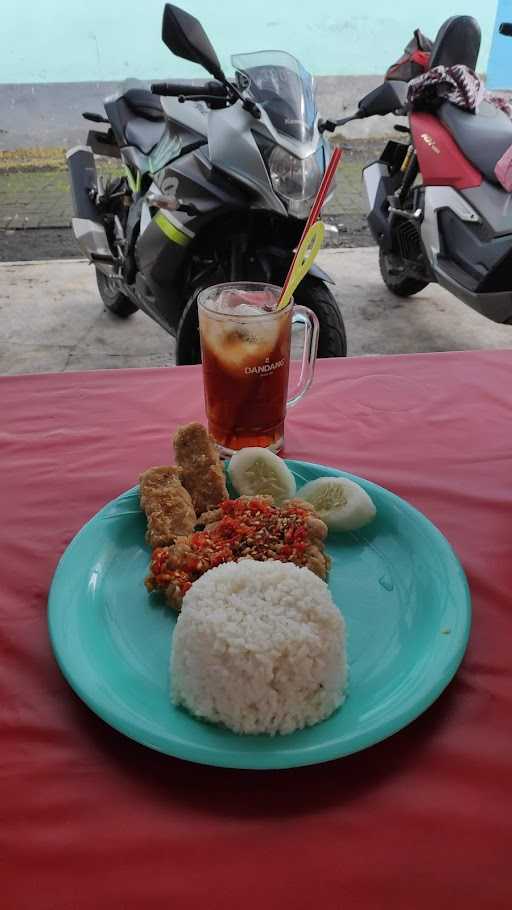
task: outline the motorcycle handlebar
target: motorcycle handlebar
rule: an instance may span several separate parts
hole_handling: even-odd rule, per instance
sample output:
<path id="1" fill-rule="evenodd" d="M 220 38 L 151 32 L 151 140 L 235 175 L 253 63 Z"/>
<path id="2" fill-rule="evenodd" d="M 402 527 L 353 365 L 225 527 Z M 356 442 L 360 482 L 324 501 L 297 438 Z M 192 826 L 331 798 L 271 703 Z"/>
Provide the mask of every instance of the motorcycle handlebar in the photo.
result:
<path id="1" fill-rule="evenodd" d="M 177 97 L 182 96 L 214 96 L 220 98 L 225 98 L 227 94 L 227 88 L 220 82 L 214 80 L 203 83 L 171 81 L 173 82 L 155 83 L 151 84 L 151 92 L 158 95 L 163 96 Z"/>

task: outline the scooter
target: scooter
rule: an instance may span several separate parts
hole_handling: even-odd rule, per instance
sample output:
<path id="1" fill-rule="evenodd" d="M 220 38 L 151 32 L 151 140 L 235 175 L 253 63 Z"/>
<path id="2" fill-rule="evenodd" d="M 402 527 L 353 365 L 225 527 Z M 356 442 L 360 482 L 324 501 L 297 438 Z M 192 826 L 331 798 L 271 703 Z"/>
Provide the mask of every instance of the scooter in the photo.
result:
<path id="1" fill-rule="evenodd" d="M 419 292 L 431 282 L 437 282 L 471 307 L 495 322 L 512 323 L 512 196 L 502 188 L 495 175 L 495 165 L 512 143 L 512 122 L 506 114 L 487 101 L 481 101 L 476 113 L 465 111 L 446 100 L 433 112 L 410 110 L 407 101 L 407 82 L 387 81 L 359 101 L 357 112 L 342 120 L 325 122 L 324 128 L 331 129 L 357 119 L 393 113 L 408 116 L 408 125 L 396 124 L 395 129 L 408 135 L 408 142 L 389 141 L 379 160 L 364 168 L 363 175 L 369 210 L 368 225 L 378 245 L 381 275 L 388 289 L 400 297 L 408 297 Z M 469 16 L 456 16 L 447 20 L 437 34 L 428 66 L 463 64 L 475 70 L 481 38 L 479 24 Z"/>
<path id="2" fill-rule="evenodd" d="M 214 78 L 205 82 L 172 81 L 152 84 L 150 91 L 134 87 L 105 100 L 105 116 L 84 112 L 85 119 L 108 125 L 108 131 L 90 130 L 87 146 L 71 149 L 67 155 L 74 207 L 73 230 L 83 252 L 96 269 L 98 288 L 106 308 L 124 318 L 140 308 L 176 339 L 176 361 L 179 365 L 200 362 L 197 297 L 202 288 L 225 281 L 260 281 L 282 285 L 330 156 L 330 146 L 320 131 L 312 78 L 295 58 L 281 50 L 234 55 L 235 79 L 228 80 L 199 21 L 174 5 L 165 4 L 162 31 L 163 42 L 176 56 L 201 64 Z M 333 281 L 315 264 L 296 292 L 295 299 L 315 312 L 320 322 L 319 357 L 345 356 L 346 338 L 342 316 L 327 283 Z M 95 154 L 118 158 L 126 174 L 103 181 L 96 173 Z"/>

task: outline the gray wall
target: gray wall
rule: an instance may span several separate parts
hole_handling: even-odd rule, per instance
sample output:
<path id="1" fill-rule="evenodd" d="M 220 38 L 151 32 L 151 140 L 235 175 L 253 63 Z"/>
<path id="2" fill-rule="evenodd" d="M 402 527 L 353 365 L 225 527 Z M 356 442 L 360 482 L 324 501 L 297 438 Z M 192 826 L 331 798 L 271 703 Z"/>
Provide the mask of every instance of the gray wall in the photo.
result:
<path id="1" fill-rule="evenodd" d="M 107 82 L 99 83 L 80 83 L 66 84 L 0 85 L 0 149 L 9 150 L 38 147 L 70 147 L 85 140 L 90 125 L 80 116 L 84 110 L 103 112 L 103 99 L 126 83 Z M 380 76 L 363 76 L 359 77 L 316 77 L 318 107 L 323 116 L 341 117 L 356 107 L 358 100 L 380 82 Z M 382 135 L 388 131 L 390 118 L 375 118 L 344 129 L 344 135 L 362 137 L 370 135 Z"/>

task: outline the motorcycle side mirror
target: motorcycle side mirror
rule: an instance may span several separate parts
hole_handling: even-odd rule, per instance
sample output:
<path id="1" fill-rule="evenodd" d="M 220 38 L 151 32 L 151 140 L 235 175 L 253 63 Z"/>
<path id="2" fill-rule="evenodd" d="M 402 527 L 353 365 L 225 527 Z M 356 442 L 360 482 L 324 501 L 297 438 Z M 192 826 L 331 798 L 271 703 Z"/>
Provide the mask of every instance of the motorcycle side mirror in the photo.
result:
<path id="1" fill-rule="evenodd" d="M 359 101 L 358 108 L 362 117 L 368 117 L 378 115 L 383 116 L 398 110 L 405 106 L 407 98 L 407 83 L 396 80 L 389 80 L 379 86 Z"/>
<path id="2" fill-rule="evenodd" d="M 164 9 L 162 27 L 162 40 L 172 53 L 179 57 L 201 65 L 215 78 L 222 82 L 226 81 L 220 62 L 202 26 L 198 20 L 187 12 L 172 4 L 166 3 Z"/>
<path id="3" fill-rule="evenodd" d="M 512 35 L 512 23 L 508 22 L 504 22 L 500 24 L 499 29 L 499 33 L 505 36 L 511 37 Z"/>

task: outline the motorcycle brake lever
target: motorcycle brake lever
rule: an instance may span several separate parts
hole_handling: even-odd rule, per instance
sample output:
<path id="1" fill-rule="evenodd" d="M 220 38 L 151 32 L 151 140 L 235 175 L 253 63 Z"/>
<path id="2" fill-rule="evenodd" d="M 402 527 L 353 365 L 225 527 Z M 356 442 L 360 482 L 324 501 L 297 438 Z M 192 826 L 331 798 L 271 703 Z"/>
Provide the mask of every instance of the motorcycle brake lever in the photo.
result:
<path id="1" fill-rule="evenodd" d="M 227 106 L 229 102 L 227 98 L 226 99 L 222 99 L 215 95 L 204 94 L 206 95 L 195 95 L 189 96 L 183 95 L 179 95 L 177 99 L 179 103 L 184 103 L 188 101 L 201 101 L 223 107 Z"/>

